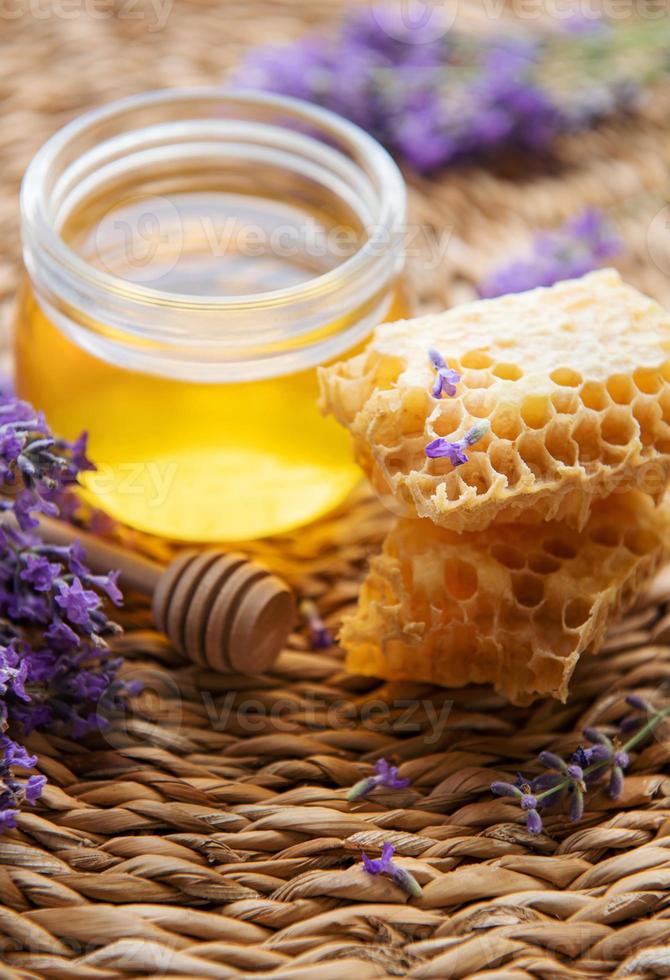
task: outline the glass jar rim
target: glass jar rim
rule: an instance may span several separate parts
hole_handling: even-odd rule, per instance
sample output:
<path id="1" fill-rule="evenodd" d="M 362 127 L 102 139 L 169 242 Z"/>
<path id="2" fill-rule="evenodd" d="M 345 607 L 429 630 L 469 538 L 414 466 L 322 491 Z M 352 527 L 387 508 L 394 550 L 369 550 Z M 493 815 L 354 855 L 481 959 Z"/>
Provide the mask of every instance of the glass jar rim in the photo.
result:
<path id="1" fill-rule="evenodd" d="M 355 124 L 331 111 L 299 99 L 250 89 L 203 86 L 183 88 L 169 88 L 123 98 L 83 113 L 52 135 L 35 154 L 23 178 L 20 197 L 24 239 L 31 239 L 39 250 L 47 253 L 72 276 L 104 291 L 110 291 L 135 303 L 186 310 L 195 315 L 201 310 L 235 313 L 250 309 L 288 307 L 295 301 L 324 293 L 331 286 L 384 258 L 386 252 L 392 250 L 404 228 L 406 190 L 403 178 L 396 164 L 381 144 Z M 231 100 L 276 109 L 336 135 L 358 152 L 378 182 L 380 201 L 371 236 L 366 238 L 352 255 L 336 266 L 303 282 L 264 292 L 225 296 L 194 295 L 162 290 L 129 281 L 91 265 L 64 241 L 49 214 L 46 180 L 60 153 L 89 127 L 108 122 L 130 110 L 188 101 L 193 99 L 214 101 L 224 104 Z"/>
<path id="2" fill-rule="evenodd" d="M 159 375 L 213 381 L 270 377 L 323 363 L 356 346 L 387 313 L 391 291 L 404 262 L 406 192 L 401 172 L 385 149 L 359 127 L 329 111 L 297 99 L 251 90 L 215 87 L 160 90 L 119 100 L 80 116 L 51 137 L 32 160 L 22 183 L 21 200 L 24 262 L 38 302 L 49 319 L 82 348 L 113 363 Z M 213 296 L 167 291 L 123 278 L 90 263 L 65 241 L 62 230 L 71 213 L 94 192 L 111 193 L 122 176 L 129 185 L 160 169 L 206 163 L 209 168 L 220 158 L 249 175 L 257 163 L 311 183 L 353 210 L 361 220 L 361 233 L 352 254 L 326 271 L 297 283 L 266 292 Z"/>

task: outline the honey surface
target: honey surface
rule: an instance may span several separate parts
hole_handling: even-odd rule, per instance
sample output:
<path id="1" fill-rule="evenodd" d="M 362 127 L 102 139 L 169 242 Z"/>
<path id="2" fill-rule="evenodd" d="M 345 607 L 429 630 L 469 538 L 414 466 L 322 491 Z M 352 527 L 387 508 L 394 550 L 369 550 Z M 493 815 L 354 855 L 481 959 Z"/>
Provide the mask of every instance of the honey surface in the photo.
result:
<path id="1" fill-rule="evenodd" d="M 189 382 L 130 371 L 92 356 L 62 334 L 47 318 L 26 285 L 19 300 L 16 324 L 17 385 L 20 395 L 44 411 L 56 433 L 72 439 L 84 428 L 90 432 L 90 454 L 99 469 L 85 477 L 86 492 L 92 502 L 117 519 L 148 532 L 184 540 L 243 540 L 276 533 L 308 522 L 335 507 L 361 478 L 352 456 L 349 437 L 332 419 L 324 419 L 317 406 L 316 369 L 266 380 L 240 383 Z M 82 257 L 114 274 L 169 291 L 206 295 L 264 291 L 298 283 L 325 269 L 323 256 L 318 269 L 298 251 L 278 257 L 271 234 L 280 228 L 289 243 L 292 225 L 304 237 L 306 217 L 281 202 L 274 210 L 237 196 L 201 195 L 158 199 L 147 218 L 146 205 L 127 204 L 101 216 L 92 203 L 64 229 L 64 236 Z M 236 253 L 237 232 L 255 224 L 270 247 L 257 249 L 252 259 Z M 328 224 L 322 215 L 308 219 Z M 259 226 L 265 213 L 269 225 Z"/>

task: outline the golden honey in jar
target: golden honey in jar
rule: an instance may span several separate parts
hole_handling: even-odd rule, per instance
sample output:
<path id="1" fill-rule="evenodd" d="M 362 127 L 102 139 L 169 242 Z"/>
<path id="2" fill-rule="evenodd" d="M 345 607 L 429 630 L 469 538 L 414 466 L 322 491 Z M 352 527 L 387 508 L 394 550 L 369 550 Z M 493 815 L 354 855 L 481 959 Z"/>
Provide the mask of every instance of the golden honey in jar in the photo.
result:
<path id="1" fill-rule="evenodd" d="M 265 94 L 196 90 L 169 91 L 128 99 L 80 118 L 52 138 L 32 161 L 22 188 L 23 240 L 27 274 L 19 296 L 15 327 L 16 374 L 19 393 L 45 412 L 54 431 L 68 439 L 87 429 L 96 470 L 84 477 L 87 498 L 115 518 L 144 531 L 182 540 L 242 540 L 280 532 L 309 522 L 339 504 L 360 478 L 346 434 L 317 408 L 316 367 L 352 352 L 380 320 L 405 315 L 397 300 L 406 194 L 400 174 L 384 150 L 357 127 L 313 106 Z"/>

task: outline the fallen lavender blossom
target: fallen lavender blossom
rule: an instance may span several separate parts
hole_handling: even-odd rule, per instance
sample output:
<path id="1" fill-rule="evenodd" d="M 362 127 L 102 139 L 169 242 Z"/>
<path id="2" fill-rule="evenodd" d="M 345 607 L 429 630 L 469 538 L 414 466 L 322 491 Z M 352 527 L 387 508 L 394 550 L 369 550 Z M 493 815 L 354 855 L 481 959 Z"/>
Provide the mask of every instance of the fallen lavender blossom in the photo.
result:
<path id="1" fill-rule="evenodd" d="M 397 864 L 392 860 L 394 853 L 394 846 L 389 842 L 384 842 L 380 859 L 371 859 L 363 851 L 362 856 L 363 867 L 368 874 L 374 875 L 381 874 L 389 876 L 401 889 L 413 897 L 420 897 L 422 893 L 421 887 L 412 874 Z"/>
<path id="2" fill-rule="evenodd" d="M 354 802 L 365 797 L 373 790 L 380 786 L 392 789 L 406 788 L 410 783 L 410 779 L 398 777 L 398 770 L 396 766 L 390 765 L 386 759 L 380 757 L 374 765 L 375 774 L 359 780 L 348 792 L 346 797 L 349 802 Z"/>

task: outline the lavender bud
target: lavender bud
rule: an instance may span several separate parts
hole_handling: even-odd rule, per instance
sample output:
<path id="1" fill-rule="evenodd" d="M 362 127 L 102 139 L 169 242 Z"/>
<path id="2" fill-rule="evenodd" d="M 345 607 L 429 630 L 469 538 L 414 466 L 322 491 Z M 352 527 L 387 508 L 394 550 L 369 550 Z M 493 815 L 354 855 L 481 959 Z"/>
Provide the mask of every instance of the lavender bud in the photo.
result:
<path id="1" fill-rule="evenodd" d="M 527 813 L 527 828 L 530 833 L 535 834 L 541 834 L 543 827 L 542 820 L 540 814 L 534 809 L 530 809 Z"/>
<path id="2" fill-rule="evenodd" d="M 509 783 L 500 781 L 492 782 L 490 787 L 492 792 L 496 795 L 504 797 L 512 797 L 521 798 L 523 794 L 519 788 Z"/>
<path id="3" fill-rule="evenodd" d="M 591 751 L 593 762 L 603 762 L 608 761 L 612 758 L 613 750 L 613 746 L 609 746 L 602 744 L 595 744 Z"/>
<path id="4" fill-rule="evenodd" d="M 355 802 L 370 793 L 377 786 L 377 781 L 375 777 L 371 776 L 363 779 L 356 783 L 348 792 L 346 798 L 350 802 Z"/>
<path id="5" fill-rule="evenodd" d="M 570 799 L 570 819 L 573 821 L 577 821 L 582 818 L 584 810 L 584 793 L 579 787 L 573 786 L 571 790 Z"/>
<path id="6" fill-rule="evenodd" d="M 627 696 L 625 700 L 630 706 L 636 710 L 642 711 L 650 714 L 654 712 L 654 708 L 648 700 L 636 694 L 632 694 Z"/>
<path id="7" fill-rule="evenodd" d="M 542 751 L 538 757 L 541 764 L 548 768 L 557 770 L 564 773 L 567 772 L 567 765 L 565 761 L 557 755 L 549 751 Z"/>
<path id="8" fill-rule="evenodd" d="M 612 742 L 606 735 L 596 729 L 590 727 L 583 730 L 583 733 L 587 740 L 593 744 L 599 744 L 608 746 L 611 750 L 612 746 Z"/>
<path id="9" fill-rule="evenodd" d="M 465 433 L 464 440 L 468 446 L 472 446 L 486 435 L 490 429 L 490 422 L 486 419 L 482 419 L 471 426 L 469 430 Z"/>
<path id="10" fill-rule="evenodd" d="M 572 781 L 573 785 L 577 785 L 582 789 L 584 786 L 584 774 L 582 768 L 578 765 L 572 764 L 567 767 L 566 773 Z"/>
<path id="11" fill-rule="evenodd" d="M 408 894 L 417 898 L 422 896 L 422 888 L 412 874 L 404 868 L 394 863 L 391 874 L 392 879 Z"/>
<path id="12" fill-rule="evenodd" d="M 616 765 L 612 767 L 608 790 L 609 794 L 612 799 L 618 799 L 622 795 L 624 787 L 624 774 L 622 768 Z"/>

